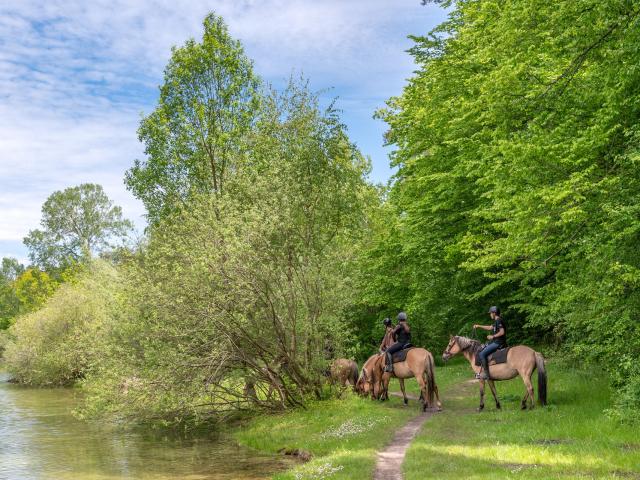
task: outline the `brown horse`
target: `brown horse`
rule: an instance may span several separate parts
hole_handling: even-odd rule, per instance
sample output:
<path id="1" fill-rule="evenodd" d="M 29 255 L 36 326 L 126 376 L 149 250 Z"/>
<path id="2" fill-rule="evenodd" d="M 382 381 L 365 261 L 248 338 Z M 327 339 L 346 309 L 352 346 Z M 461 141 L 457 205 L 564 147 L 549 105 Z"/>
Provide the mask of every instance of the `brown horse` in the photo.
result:
<path id="1" fill-rule="evenodd" d="M 530 408 L 534 408 L 534 393 L 531 378 L 533 372 L 537 367 L 538 373 L 538 399 L 543 407 L 547 402 L 547 379 L 543 355 L 524 345 L 519 345 L 510 348 L 507 354 L 507 363 L 489 365 L 490 380 L 487 380 L 496 403 L 496 409 L 501 408 L 495 387 L 494 381 L 510 380 L 519 375 L 525 384 L 526 392 L 521 402 L 521 409 L 527 409 L 527 399 L 530 403 Z M 452 336 L 448 345 L 443 354 L 443 360 L 447 360 L 458 353 L 462 353 L 469 362 L 474 372 L 479 373 L 482 367 L 475 365 L 476 356 L 482 348 L 480 342 L 466 337 L 458 336 Z M 484 409 L 484 386 L 485 380 L 480 379 L 480 404 L 477 411 Z"/>
<path id="2" fill-rule="evenodd" d="M 350 383 L 355 391 L 358 378 L 358 367 L 355 361 L 342 358 L 334 360 L 330 366 L 329 375 L 330 384 L 333 385 L 337 384 L 344 388 Z"/>
<path id="3" fill-rule="evenodd" d="M 405 404 L 409 403 L 404 388 L 404 379 L 408 378 L 415 377 L 420 387 L 421 392 L 420 399 L 423 406 L 423 411 L 433 406 L 435 396 L 438 410 L 442 410 L 437 386 L 435 380 L 435 366 L 433 357 L 431 353 L 425 349 L 421 348 L 413 348 L 408 351 L 405 361 L 393 363 L 393 372 L 384 372 L 385 364 L 385 355 L 380 355 L 375 360 L 372 367 L 374 380 L 379 378 L 380 382 L 373 382 L 374 389 L 373 393 L 375 397 L 383 400 L 388 398 L 388 387 L 390 379 L 393 376 L 399 379 L 400 384 Z"/>
<path id="4" fill-rule="evenodd" d="M 374 368 L 376 361 L 383 355 L 379 354 L 374 354 L 364 363 L 359 377 L 356 384 L 356 392 L 365 397 L 371 395 L 371 399 L 375 400 L 374 391 L 379 392 L 381 379 L 377 374 L 377 372 Z M 378 388 L 374 386 L 378 384 Z"/>

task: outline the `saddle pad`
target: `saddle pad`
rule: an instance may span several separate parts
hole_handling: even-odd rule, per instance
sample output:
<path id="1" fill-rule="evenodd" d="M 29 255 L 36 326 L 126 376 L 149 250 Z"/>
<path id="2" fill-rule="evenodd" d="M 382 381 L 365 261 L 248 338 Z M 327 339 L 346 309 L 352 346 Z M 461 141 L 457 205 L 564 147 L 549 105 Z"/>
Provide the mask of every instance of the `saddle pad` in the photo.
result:
<path id="1" fill-rule="evenodd" d="M 506 363 L 507 359 L 507 353 L 511 347 L 506 347 L 501 349 L 500 349 L 495 352 L 488 357 L 489 365 L 493 365 L 497 364 Z M 479 355 L 476 355 L 476 360 L 475 362 L 476 366 L 481 366 L 481 363 Z"/>
<path id="2" fill-rule="evenodd" d="M 407 352 L 416 347 L 410 346 L 406 348 L 397 352 L 392 355 L 392 363 L 396 363 L 405 361 L 407 354 Z"/>

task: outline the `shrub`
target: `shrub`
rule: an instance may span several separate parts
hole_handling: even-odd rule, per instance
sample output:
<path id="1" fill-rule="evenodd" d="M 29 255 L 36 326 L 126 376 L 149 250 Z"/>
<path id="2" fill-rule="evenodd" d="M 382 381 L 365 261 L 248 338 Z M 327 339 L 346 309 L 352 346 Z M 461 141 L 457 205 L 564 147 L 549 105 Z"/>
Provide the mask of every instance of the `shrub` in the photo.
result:
<path id="1" fill-rule="evenodd" d="M 112 314 L 117 301 L 116 288 L 118 284 L 118 273 L 114 267 L 105 262 L 97 260 L 88 266 L 87 270 L 81 274 L 75 282 L 64 284 L 48 299 L 42 308 L 17 318 L 6 333 L 4 341 L 5 345 L 4 358 L 7 368 L 16 381 L 32 385 L 70 385 L 83 376 L 93 363 L 96 340 Z"/>

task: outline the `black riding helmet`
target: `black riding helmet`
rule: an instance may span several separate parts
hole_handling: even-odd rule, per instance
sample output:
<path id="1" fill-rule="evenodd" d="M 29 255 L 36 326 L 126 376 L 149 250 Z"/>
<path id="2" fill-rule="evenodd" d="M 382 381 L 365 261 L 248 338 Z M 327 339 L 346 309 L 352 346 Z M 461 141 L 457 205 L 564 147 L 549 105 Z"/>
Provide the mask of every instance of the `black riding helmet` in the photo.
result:
<path id="1" fill-rule="evenodd" d="M 404 312 L 400 312 L 397 317 L 398 321 L 406 321 L 407 319 L 407 314 Z"/>
<path id="2" fill-rule="evenodd" d="M 383 324 L 387 327 L 391 325 L 392 323 L 391 319 L 387 317 L 383 320 Z"/>
<path id="3" fill-rule="evenodd" d="M 500 309 L 496 306 L 491 306 L 488 312 L 489 313 L 496 313 L 499 317 L 500 313 Z"/>

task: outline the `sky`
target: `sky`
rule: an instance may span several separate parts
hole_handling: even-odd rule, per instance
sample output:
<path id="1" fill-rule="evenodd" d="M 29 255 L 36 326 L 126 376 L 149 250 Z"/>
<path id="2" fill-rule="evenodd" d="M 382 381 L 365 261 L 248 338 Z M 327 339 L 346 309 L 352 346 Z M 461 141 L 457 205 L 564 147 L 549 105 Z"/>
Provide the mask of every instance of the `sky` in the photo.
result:
<path id="1" fill-rule="evenodd" d="M 384 122 L 371 118 L 390 96 L 398 95 L 416 67 L 406 51 L 412 44 L 407 35 L 423 35 L 445 19 L 446 13 L 435 4 L 421 5 L 421 0 L 137 0 L 47 1 L 16 0 L 0 3 L 0 257 L 13 256 L 28 264 L 28 256 L 22 240 L 31 229 L 39 228 L 42 204 L 52 192 L 87 182 L 102 184 L 107 194 L 141 232 L 145 225 L 144 206 L 124 187 L 123 176 L 134 160 L 145 158 L 136 131 L 141 117 L 154 109 L 171 47 L 181 45 L 189 38 L 201 38 L 204 15 L 213 11 L 223 16 L 233 37 L 241 40 L 257 74 L 277 88 L 283 86 L 291 74 L 303 74 L 327 102 L 335 98 L 352 140 L 372 161 L 371 181 L 386 183 L 392 174 L 388 158 L 390 148 L 383 145 Z"/>

